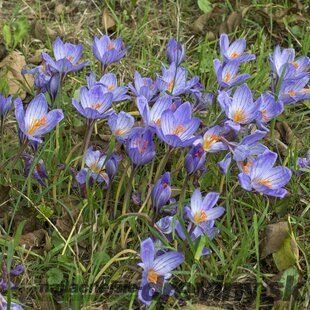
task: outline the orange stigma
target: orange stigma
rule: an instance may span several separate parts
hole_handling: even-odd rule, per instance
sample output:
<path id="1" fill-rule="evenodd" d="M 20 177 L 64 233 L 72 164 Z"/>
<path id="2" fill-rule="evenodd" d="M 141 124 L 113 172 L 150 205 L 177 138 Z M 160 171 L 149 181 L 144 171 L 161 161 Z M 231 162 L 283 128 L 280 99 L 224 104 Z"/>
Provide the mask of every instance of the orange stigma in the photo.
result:
<path id="1" fill-rule="evenodd" d="M 169 185 L 170 184 L 164 183 L 161 185 L 165 188 L 167 188 Z"/>
<path id="2" fill-rule="evenodd" d="M 292 91 L 287 91 L 287 94 L 291 96 L 296 96 L 296 92 Z"/>
<path id="3" fill-rule="evenodd" d="M 265 180 L 261 179 L 261 180 L 254 181 L 257 183 L 265 186 L 271 189 L 272 188 L 272 184 L 271 180 L 267 180 L 269 179 Z"/>
<path id="4" fill-rule="evenodd" d="M 161 124 L 161 120 L 159 118 L 155 120 L 154 121 L 155 125 L 158 126 Z"/>
<path id="5" fill-rule="evenodd" d="M 262 113 L 262 117 L 265 122 L 269 122 L 270 120 L 269 116 L 268 118 L 267 115 L 267 111 L 268 110 L 264 109 L 260 112 Z"/>
<path id="6" fill-rule="evenodd" d="M 115 87 L 115 86 L 111 84 L 111 85 L 108 86 L 107 90 L 110 91 L 114 89 Z"/>
<path id="7" fill-rule="evenodd" d="M 67 57 L 68 61 L 72 62 L 73 58 L 73 56 L 69 56 Z"/>
<path id="8" fill-rule="evenodd" d="M 204 211 L 200 211 L 200 212 L 195 214 L 194 217 L 195 222 L 199 224 L 207 221 L 208 217 L 206 213 Z"/>
<path id="9" fill-rule="evenodd" d="M 171 93 L 173 89 L 174 85 L 174 79 L 168 83 L 168 89 L 167 90 Z"/>
<path id="10" fill-rule="evenodd" d="M 233 121 L 239 123 L 244 124 L 247 120 L 248 116 L 247 118 L 246 112 L 240 109 L 238 109 L 235 113 L 234 118 L 233 116 Z"/>
<path id="11" fill-rule="evenodd" d="M 99 103 L 95 103 L 97 104 L 91 104 L 91 108 L 94 109 L 98 110 L 102 105 Z"/>
<path id="12" fill-rule="evenodd" d="M 158 276 L 160 276 L 152 269 L 151 268 L 148 272 L 148 276 L 147 277 L 149 282 L 155 283 L 156 284 L 158 280 Z"/>
<path id="13" fill-rule="evenodd" d="M 125 134 L 129 132 L 129 129 L 119 129 L 121 128 L 115 130 L 115 135 L 119 136 L 123 136 Z"/>
<path id="14" fill-rule="evenodd" d="M 178 136 L 182 134 L 185 130 L 184 126 L 183 126 L 179 124 L 178 124 L 173 131 L 173 134 L 178 135 Z"/>
<path id="15" fill-rule="evenodd" d="M 40 119 L 36 119 L 32 120 L 30 127 L 28 129 L 28 133 L 29 135 L 33 135 L 38 128 L 41 127 L 46 127 L 47 125 L 47 119 L 48 118 L 44 117 Z"/>
<path id="16" fill-rule="evenodd" d="M 249 162 L 246 164 L 241 163 L 243 171 L 246 173 L 249 173 L 250 167 L 253 165 L 252 162 Z"/>
<path id="17" fill-rule="evenodd" d="M 231 74 L 230 73 L 226 73 L 224 79 L 225 82 L 229 82 L 231 78 Z"/>
<path id="18" fill-rule="evenodd" d="M 215 133 L 210 136 L 207 135 L 203 142 L 203 146 L 204 150 L 209 150 L 209 149 L 212 145 L 213 143 L 218 141 L 219 139 L 220 141 L 220 137 L 216 134 Z"/>
<path id="19" fill-rule="evenodd" d="M 292 62 L 293 65 L 296 70 L 299 68 L 299 64 L 296 62 Z"/>
<path id="20" fill-rule="evenodd" d="M 113 49 L 114 47 L 115 49 L 115 47 L 114 43 L 110 42 L 107 47 L 109 51 L 110 50 Z"/>
<path id="21" fill-rule="evenodd" d="M 238 53 L 234 51 L 235 52 L 230 53 L 229 57 L 230 55 L 230 58 L 234 59 L 240 56 L 241 54 Z"/>

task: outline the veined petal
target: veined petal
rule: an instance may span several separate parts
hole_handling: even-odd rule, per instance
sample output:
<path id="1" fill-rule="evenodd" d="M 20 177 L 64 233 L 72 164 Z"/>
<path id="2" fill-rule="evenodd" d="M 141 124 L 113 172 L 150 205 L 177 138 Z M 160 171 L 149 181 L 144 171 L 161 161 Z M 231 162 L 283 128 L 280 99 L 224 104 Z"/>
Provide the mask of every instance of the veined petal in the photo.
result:
<path id="1" fill-rule="evenodd" d="M 181 264 L 182 264 L 184 260 L 184 256 L 182 253 L 176 252 L 168 252 L 156 258 L 153 263 L 153 268 L 155 272 L 159 275 L 163 276 L 170 272 Z"/>

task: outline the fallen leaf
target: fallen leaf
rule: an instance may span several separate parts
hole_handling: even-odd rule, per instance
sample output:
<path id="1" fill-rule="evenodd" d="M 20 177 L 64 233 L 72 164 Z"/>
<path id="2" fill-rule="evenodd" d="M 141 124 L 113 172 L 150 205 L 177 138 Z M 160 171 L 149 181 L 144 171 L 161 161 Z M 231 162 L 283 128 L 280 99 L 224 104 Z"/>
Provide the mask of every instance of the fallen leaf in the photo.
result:
<path id="1" fill-rule="evenodd" d="M 229 33 L 234 32 L 234 31 L 238 25 L 239 26 L 242 20 L 242 13 L 240 12 L 232 12 L 227 18 L 226 22 L 228 31 Z"/>
<path id="2" fill-rule="evenodd" d="M 40 51 L 36 51 L 34 55 L 33 55 L 28 59 L 31 64 L 39 65 L 43 60 L 41 54 L 41 52 Z"/>
<path id="3" fill-rule="evenodd" d="M 198 19 L 192 24 L 191 29 L 196 33 L 201 33 L 203 32 L 206 25 L 207 25 L 208 21 L 211 16 L 212 13 L 206 13 L 198 17 Z"/>
<path id="4" fill-rule="evenodd" d="M 283 271 L 296 264 L 298 266 L 299 253 L 297 244 L 289 223 L 287 222 L 280 222 L 275 224 L 270 224 L 266 226 L 263 235 L 263 239 L 261 245 L 261 257 L 264 258 L 271 254 L 272 254 L 275 263 L 279 271 Z"/>
<path id="5" fill-rule="evenodd" d="M 28 87 L 32 87 L 34 83 L 33 75 L 26 75 L 24 78 L 21 73 L 22 69 L 26 66 L 25 57 L 16 51 L 13 51 L 6 57 L 0 62 L 0 69 L 4 70 L 6 74 L 10 94 L 15 95 L 19 93 L 20 96 L 23 100 L 26 96 L 25 84 L 28 84 Z M 25 79 L 26 81 L 28 83 L 25 83 Z"/>
<path id="6" fill-rule="evenodd" d="M 39 247 L 44 242 L 46 237 L 47 237 L 47 233 L 44 229 L 41 229 L 34 231 L 21 236 L 20 243 L 20 245 L 24 246 L 25 244 L 26 248 Z"/>
<path id="7" fill-rule="evenodd" d="M 115 27 L 116 25 L 114 18 L 111 16 L 107 8 L 104 8 L 102 15 L 101 23 L 105 30 L 106 31 Z"/>
<path id="8" fill-rule="evenodd" d="M 185 310 L 191 310 L 189 309 L 194 310 L 221 310 L 225 308 L 223 308 L 214 306 L 210 306 L 201 304 L 195 304 L 191 305 L 191 307 L 187 306 L 181 308 Z"/>
<path id="9" fill-rule="evenodd" d="M 289 227 L 287 222 L 281 222 L 274 224 L 270 224 L 266 226 L 263 233 L 263 237 L 261 245 L 261 258 L 264 258 L 263 259 L 269 255 L 277 251 L 281 246 L 284 241 L 284 240 L 289 234 Z"/>
<path id="10" fill-rule="evenodd" d="M 49 38 L 53 41 L 55 40 L 57 36 L 57 32 L 53 30 L 47 26 L 43 24 L 40 20 L 37 20 L 34 27 L 34 34 L 35 38 L 36 38 L 43 42 L 46 42 L 48 39 Z"/>
<path id="11" fill-rule="evenodd" d="M 278 251 L 277 251 L 273 253 L 273 258 L 275 263 L 277 267 L 280 272 L 285 270 L 293 266 L 298 263 L 299 256 L 299 252 L 297 244 L 295 238 L 289 235 L 284 239 L 284 241 Z"/>

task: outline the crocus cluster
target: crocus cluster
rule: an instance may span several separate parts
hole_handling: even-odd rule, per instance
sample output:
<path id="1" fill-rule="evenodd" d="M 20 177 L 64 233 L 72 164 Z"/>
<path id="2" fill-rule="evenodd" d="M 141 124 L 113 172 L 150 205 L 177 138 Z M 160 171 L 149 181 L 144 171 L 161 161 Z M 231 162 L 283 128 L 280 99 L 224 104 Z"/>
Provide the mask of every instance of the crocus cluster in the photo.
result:
<path id="1" fill-rule="evenodd" d="M 78 95 L 71 99 L 74 112 L 86 121 L 86 132 L 80 155 L 82 163 L 70 168 L 74 172 L 75 186 L 85 198 L 96 184 L 103 191 L 112 186 L 122 157 L 119 153 L 126 152 L 132 166 L 129 170 L 133 173 L 152 162 L 154 167 L 160 147 L 167 149 L 160 165 L 160 169 L 151 183 L 152 225 L 162 237 L 161 241 L 152 236 L 142 241 L 140 247 L 141 262 L 139 266 L 143 268 L 139 300 L 149 306 L 155 293 L 171 296 L 174 291 L 168 282 L 172 271 L 183 263 L 186 251 L 191 252 L 198 241 L 214 239 L 219 233 L 215 223 L 224 213 L 224 208 L 217 205 L 221 193 L 210 192 L 203 195 L 197 181 L 188 206 L 181 197 L 188 195 L 185 187 L 178 200 L 172 197 L 174 182 L 174 171 L 167 171 L 166 164 L 171 153 L 185 154 L 183 168 L 185 179 L 198 179 L 206 170 L 206 159 L 213 153 L 218 153 L 222 160 L 217 164 L 224 175 L 231 171 L 243 189 L 274 197 L 283 198 L 289 193 L 286 187 L 292 173 L 287 167 L 276 165 L 278 155 L 264 145 L 263 140 L 269 132 L 268 123 L 282 113 L 286 105 L 310 98 L 309 89 L 305 87 L 309 83 L 308 57 L 295 59 L 295 50 L 277 47 L 269 59 L 271 67 L 271 88 L 257 96 L 245 82 L 250 80 L 250 74 L 241 72 L 244 63 L 255 60 L 255 55 L 246 52 L 246 39 L 239 39 L 230 43 L 227 34 L 222 34 L 220 38 L 220 57 L 213 62 L 218 85 L 216 93 L 206 93 L 197 76 L 190 77 L 187 69 L 182 66 L 185 59 L 185 47 L 172 38 L 167 44 L 167 64 L 162 63 L 160 72 L 154 77 L 145 77 L 135 71 L 133 83 L 124 86 L 115 74 L 107 71 L 112 64 L 122 59 L 128 51 L 129 47 L 124 48 L 122 38 L 111 39 L 108 35 L 93 39 L 92 47 L 93 55 L 99 62 L 102 69 L 100 76 L 90 71 Z M 42 186 L 46 185 L 48 176 L 43 160 L 24 152 L 29 143 L 35 151 L 43 142 L 43 136 L 52 131 L 65 118 L 62 109 L 49 108 L 48 102 L 54 104 L 67 75 L 87 67 L 89 61 L 81 62 L 83 48 L 81 44 L 64 43 L 58 37 L 53 45 L 54 59 L 46 53 L 41 53 L 46 66 L 23 71 L 35 76 L 35 86 L 39 93 L 26 107 L 18 96 L 14 103 L 22 150 L 21 155 L 25 163 L 25 176 L 32 175 Z M 113 142 L 111 150 L 91 144 L 92 130 L 96 123 L 105 124 Z M 217 103 L 221 111 L 212 124 L 206 125 L 202 116 L 208 106 Z M 5 97 L 0 94 L 0 115 L 2 123 L 10 108 L 12 97 Z M 120 110 L 125 101 L 132 101 L 139 113 Z M 142 195 L 136 192 L 132 196 L 136 205 L 140 204 Z M 300 168 L 309 167 L 309 158 L 299 160 Z M 199 256 L 208 256 L 212 252 L 204 245 Z"/>

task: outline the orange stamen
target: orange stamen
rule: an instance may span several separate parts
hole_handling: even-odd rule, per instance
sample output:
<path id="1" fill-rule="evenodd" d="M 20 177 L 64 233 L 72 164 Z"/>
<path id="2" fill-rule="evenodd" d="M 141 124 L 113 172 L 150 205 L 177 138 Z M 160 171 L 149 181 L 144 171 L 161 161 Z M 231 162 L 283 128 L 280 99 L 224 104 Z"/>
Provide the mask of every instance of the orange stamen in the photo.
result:
<path id="1" fill-rule="evenodd" d="M 309 88 L 305 88 L 301 90 L 300 89 L 300 93 L 309 93 L 310 91 L 310 89 Z"/>
<path id="2" fill-rule="evenodd" d="M 108 49 L 109 50 L 114 49 L 112 48 L 116 48 L 115 47 L 114 43 L 110 42 L 112 43 L 109 43 L 107 47 Z"/>
<path id="3" fill-rule="evenodd" d="M 166 89 L 170 92 L 172 92 L 172 90 L 174 86 L 174 79 L 168 83 L 168 89 Z"/>
<path id="4" fill-rule="evenodd" d="M 194 218 L 195 222 L 199 224 L 203 222 L 206 222 L 208 218 L 207 214 L 203 211 L 200 211 L 200 212 L 194 215 Z"/>
<path id="5" fill-rule="evenodd" d="M 251 162 L 249 162 L 246 164 L 241 163 L 243 171 L 246 173 L 249 173 L 250 167 L 254 164 Z"/>
<path id="6" fill-rule="evenodd" d="M 272 188 L 272 184 L 271 180 L 267 180 L 269 179 L 265 180 L 261 179 L 262 180 L 257 180 L 256 183 L 263 185 L 269 188 Z"/>
<path id="7" fill-rule="evenodd" d="M 296 92 L 292 91 L 287 91 L 287 95 L 288 94 L 292 96 L 296 96 Z"/>
<path id="8" fill-rule="evenodd" d="M 296 70 L 299 68 L 299 64 L 296 62 L 292 62 L 293 65 Z"/>
<path id="9" fill-rule="evenodd" d="M 99 103 L 95 103 L 97 104 L 91 104 L 91 108 L 94 109 L 98 110 L 102 105 Z"/>
<path id="10" fill-rule="evenodd" d="M 165 188 L 167 188 L 169 185 L 170 184 L 164 183 L 161 185 Z"/>
<path id="11" fill-rule="evenodd" d="M 230 73 L 226 73 L 224 79 L 225 82 L 229 82 L 229 81 L 231 78 L 231 74 Z"/>
<path id="12" fill-rule="evenodd" d="M 235 113 L 234 118 L 233 116 L 233 121 L 239 123 L 244 124 L 247 120 L 248 116 L 247 118 L 246 112 L 240 109 L 238 109 Z"/>
<path id="13" fill-rule="evenodd" d="M 109 91 L 113 90 L 115 87 L 114 85 L 109 85 L 107 89 Z"/>
<path id="14" fill-rule="evenodd" d="M 218 141 L 219 139 L 220 141 L 220 137 L 216 134 L 215 133 L 210 136 L 206 136 L 205 140 L 204 138 L 203 146 L 204 150 L 209 150 L 209 149 L 212 145 L 213 143 Z"/>
<path id="15" fill-rule="evenodd" d="M 71 63 L 73 59 L 73 56 L 68 56 L 67 58 Z"/>
<path id="16" fill-rule="evenodd" d="M 28 129 L 28 133 L 29 135 L 33 135 L 38 128 L 44 126 L 42 127 L 46 127 L 47 126 L 46 121 L 47 123 L 47 119 L 48 118 L 44 117 L 40 119 L 36 119 L 32 120 L 30 127 Z"/>
<path id="17" fill-rule="evenodd" d="M 121 128 L 115 130 L 115 135 L 120 136 L 122 136 L 130 131 L 129 129 L 119 129 Z"/>
<path id="18" fill-rule="evenodd" d="M 230 56 L 229 54 L 230 58 L 234 59 L 240 56 L 242 54 L 240 54 L 236 52 L 232 52 L 231 54 L 230 52 Z"/>
<path id="19" fill-rule="evenodd" d="M 203 154 L 204 150 L 205 149 L 201 148 L 193 155 L 196 157 L 200 157 L 201 158 Z"/>
<path id="20" fill-rule="evenodd" d="M 173 134 L 178 135 L 178 136 L 182 134 L 185 130 L 184 126 L 183 126 L 179 124 L 178 124 L 173 131 Z"/>
<path id="21" fill-rule="evenodd" d="M 158 126 L 161 124 L 161 120 L 159 118 L 155 120 L 154 121 L 155 125 Z"/>
<path id="22" fill-rule="evenodd" d="M 270 120 L 269 116 L 268 118 L 266 114 L 267 114 L 267 110 L 265 109 L 264 109 L 260 112 L 262 113 L 262 117 L 265 122 L 269 122 Z"/>
<path id="23" fill-rule="evenodd" d="M 156 284 L 158 280 L 158 276 L 160 276 L 152 269 L 150 269 L 148 273 L 148 276 L 147 277 L 149 282 L 155 283 Z"/>

